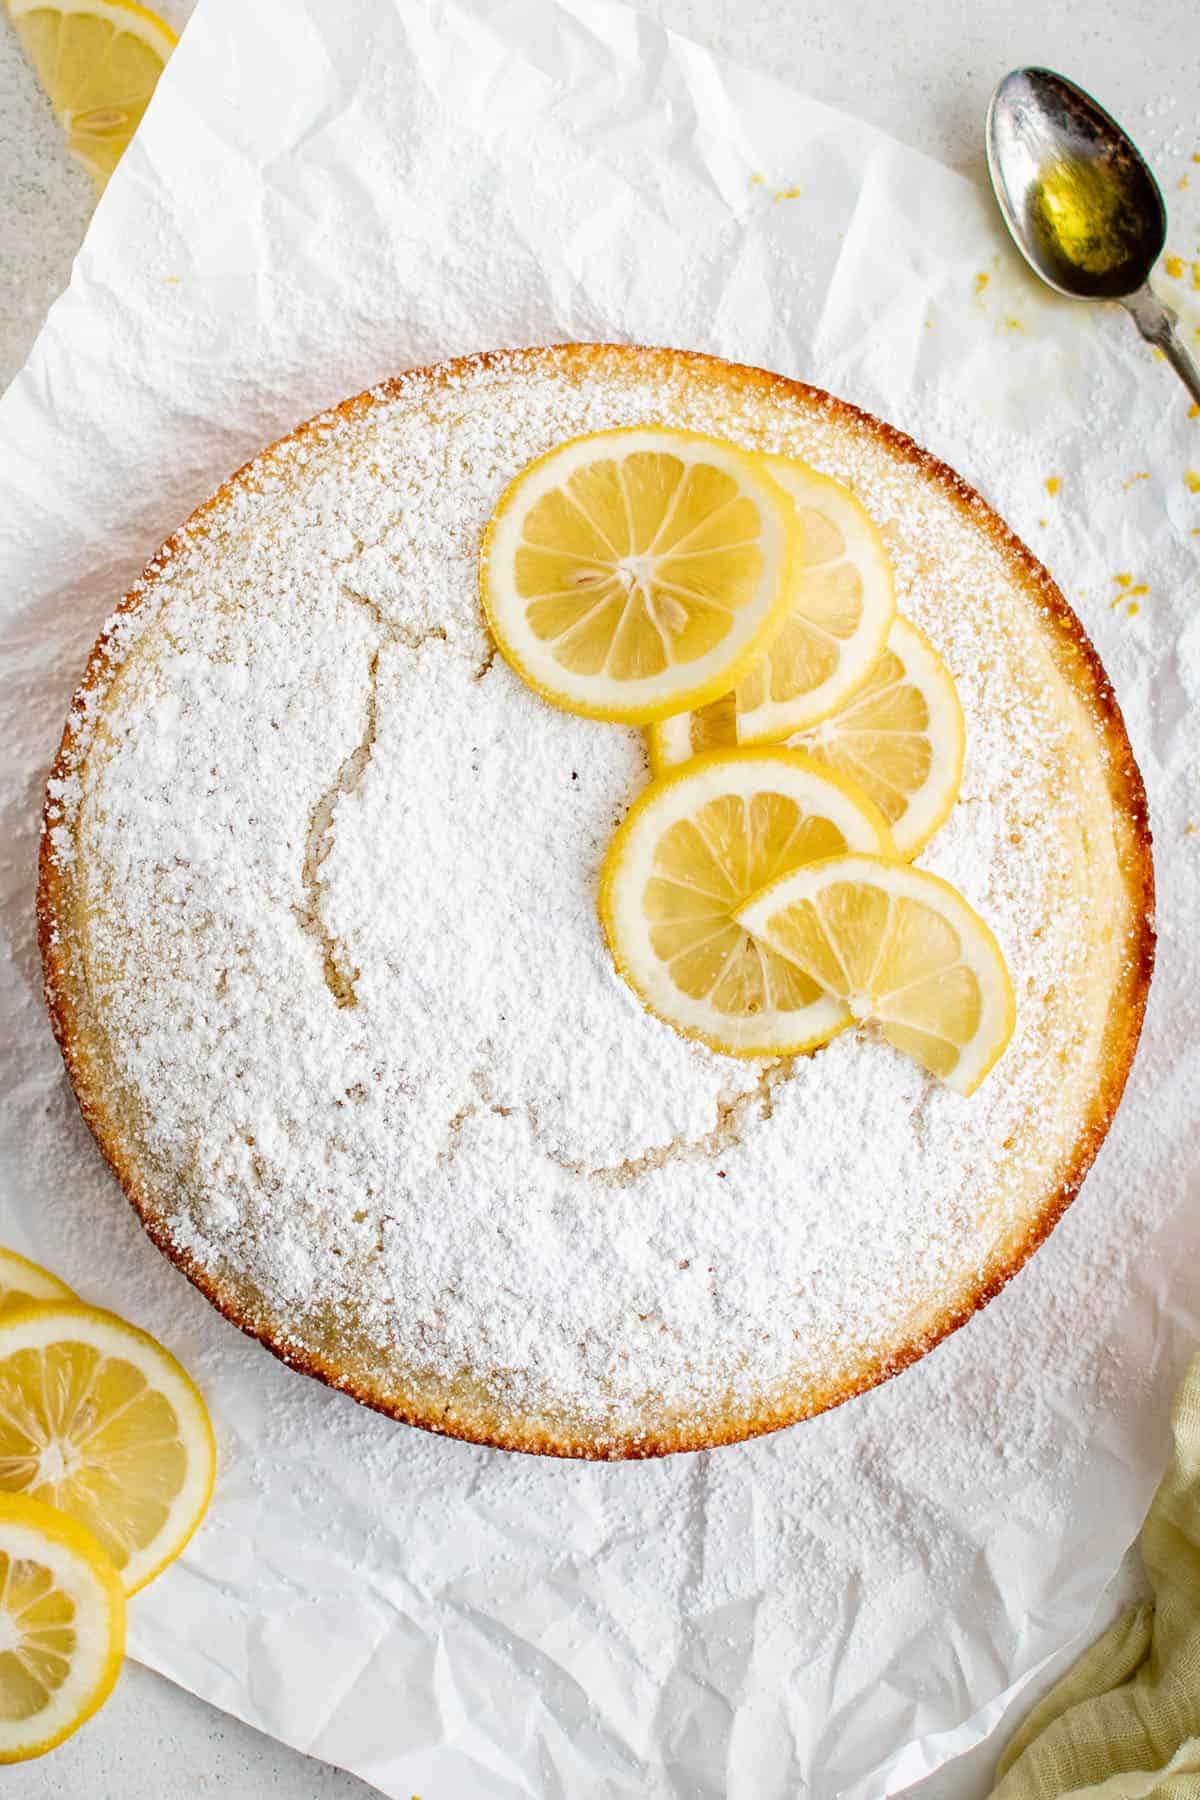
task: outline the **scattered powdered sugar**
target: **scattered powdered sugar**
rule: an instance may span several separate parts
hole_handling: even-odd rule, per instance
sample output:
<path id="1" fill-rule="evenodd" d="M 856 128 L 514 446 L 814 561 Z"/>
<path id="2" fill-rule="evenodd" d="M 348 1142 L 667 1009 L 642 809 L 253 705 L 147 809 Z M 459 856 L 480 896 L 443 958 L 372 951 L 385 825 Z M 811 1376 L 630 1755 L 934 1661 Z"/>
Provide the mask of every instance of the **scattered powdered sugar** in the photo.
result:
<path id="1" fill-rule="evenodd" d="M 236 489 L 209 537 L 186 541 L 112 639 L 118 690 L 103 699 L 107 733 L 81 731 L 82 759 L 53 789 L 52 843 L 67 861 L 75 847 L 91 913 L 86 974 L 124 1084 L 135 1098 L 175 1242 L 204 1265 L 248 1278 L 277 1334 L 302 1347 L 319 1341 L 331 1307 L 382 1371 L 471 1372 L 501 1406 L 620 1435 L 772 1399 L 894 1352 L 932 1311 L 965 1294 L 1056 1186 L 1091 1091 L 1119 948 L 1094 930 L 1118 884 L 1095 732 L 1081 707 L 1064 709 L 1042 634 L 1000 551 L 915 467 L 833 413 L 613 361 L 574 381 L 570 366 L 517 356 L 469 366 L 440 386 L 417 374 L 372 406 L 283 447 Z M 476 563 L 480 534 L 503 484 L 529 459 L 577 432 L 652 419 L 805 456 L 853 485 L 888 537 L 902 608 L 928 632 L 959 682 L 969 750 L 959 805 L 920 861 L 957 884 L 996 930 L 1015 980 L 1019 1027 L 1006 1056 L 974 1098 L 962 1100 L 871 1036 L 843 1036 L 812 1058 L 756 1066 L 714 1056 L 647 1015 L 610 966 L 595 916 L 596 871 L 616 822 L 647 776 L 638 734 L 571 718 L 542 703 L 492 652 L 478 612 Z"/>

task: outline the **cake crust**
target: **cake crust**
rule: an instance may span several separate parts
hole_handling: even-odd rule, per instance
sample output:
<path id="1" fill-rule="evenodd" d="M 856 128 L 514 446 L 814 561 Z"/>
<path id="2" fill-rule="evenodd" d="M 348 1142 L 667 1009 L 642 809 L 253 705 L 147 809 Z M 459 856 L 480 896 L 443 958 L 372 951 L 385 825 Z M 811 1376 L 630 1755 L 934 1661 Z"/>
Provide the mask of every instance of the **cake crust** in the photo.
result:
<path id="1" fill-rule="evenodd" d="M 416 373 L 433 386 L 514 359 L 583 380 L 593 370 L 636 364 L 639 376 L 685 378 L 804 409 L 817 409 L 852 433 L 865 434 L 947 499 L 993 547 L 1038 620 L 1059 671 L 1083 702 L 1099 744 L 1125 901 L 1121 971 L 1111 993 L 1098 1080 L 1061 1178 L 1013 1241 L 1001 1241 L 971 1281 L 944 1303 L 935 1301 L 906 1341 L 815 1388 L 703 1421 L 652 1422 L 645 1431 L 582 1429 L 577 1421 L 496 1405 L 485 1385 L 418 1383 L 412 1392 L 396 1391 L 361 1363 L 297 1341 L 248 1286 L 211 1267 L 178 1241 L 135 1120 L 123 1104 L 76 946 L 75 924 L 82 901 L 74 866 L 56 852 L 53 829 L 61 810 L 48 800 L 40 853 L 37 920 L 50 1019 L 83 1117 L 151 1239 L 226 1318 L 289 1365 L 404 1423 L 495 1447 L 570 1457 L 607 1458 L 645 1457 L 739 1441 L 798 1422 L 866 1391 L 923 1357 L 999 1292 L 1052 1230 L 1078 1191 L 1113 1119 L 1136 1048 L 1154 962 L 1153 869 L 1145 792 L 1111 685 L 1078 618 L 1045 568 L 972 487 L 903 433 L 822 391 L 771 373 L 691 352 L 587 344 L 465 357 Z M 249 484 L 261 478 L 281 449 L 327 434 L 332 420 L 349 421 L 402 396 L 412 371 L 301 425 L 232 475 L 155 555 L 96 643 L 68 717 L 50 782 L 69 781 L 87 753 L 93 699 L 114 679 L 114 628 L 119 619 L 143 607 L 176 556 L 205 537 Z"/>

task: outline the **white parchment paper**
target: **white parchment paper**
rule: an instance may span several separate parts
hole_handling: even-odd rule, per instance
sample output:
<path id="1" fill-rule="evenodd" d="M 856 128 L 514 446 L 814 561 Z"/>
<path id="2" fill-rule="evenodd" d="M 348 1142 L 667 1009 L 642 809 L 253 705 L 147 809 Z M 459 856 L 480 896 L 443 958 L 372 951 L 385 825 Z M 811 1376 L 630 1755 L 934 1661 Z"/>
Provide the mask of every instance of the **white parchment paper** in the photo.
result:
<path id="1" fill-rule="evenodd" d="M 181 1561 L 132 1606 L 133 1653 L 219 1706 L 408 1800 L 704 1796 L 749 1800 L 891 1795 L 979 1737 L 1045 1657 L 1081 1629 L 1139 1522 L 1166 1451 L 1168 1398 L 1200 1316 L 1195 1007 L 1198 971 L 1200 563 L 1200 422 L 1122 317 L 1045 298 L 1003 247 L 990 201 L 968 181 L 782 86 L 732 68 L 606 0 L 203 0 L 26 368 L 0 404 L 0 983 L 0 1223 L 3 1238 L 165 1338 L 201 1379 L 219 1426 L 222 1474 L 210 1518 Z M 488 1452 L 395 1426 L 286 1370 L 220 1320 L 147 1243 L 79 1121 L 42 1010 L 32 911 L 37 812 L 68 700 L 100 622 L 151 550 L 232 467 L 306 414 L 409 364 L 473 349 L 567 338 L 618 338 L 704 348 L 813 379 L 884 415 L 957 464 L 1047 560 L 1092 632 L 1117 688 L 1153 801 L 1160 893 L 1160 971 L 1126 1103 L 1081 1197 L 1027 1272 L 956 1337 L 902 1378 L 826 1418 L 750 1445 L 647 1465 L 592 1468 Z M 1200 237 L 1200 180 L 1173 197 L 1184 239 Z"/>

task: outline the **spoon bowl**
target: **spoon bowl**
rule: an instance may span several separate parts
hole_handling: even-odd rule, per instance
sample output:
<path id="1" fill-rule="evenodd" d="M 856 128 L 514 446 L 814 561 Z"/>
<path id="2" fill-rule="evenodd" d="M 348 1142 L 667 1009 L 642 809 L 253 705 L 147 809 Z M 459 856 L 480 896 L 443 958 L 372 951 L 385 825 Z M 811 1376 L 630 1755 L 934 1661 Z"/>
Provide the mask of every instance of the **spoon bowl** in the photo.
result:
<path id="1" fill-rule="evenodd" d="M 1164 353 L 1194 397 L 1200 401 L 1200 375 L 1174 332 L 1174 314 L 1149 290 L 1148 279 L 1166 244 L 1167 215 L 1157 180 L 1126 133 L 1092 97 L 1061 75 L 1039 67 L 1013 70 L 996 86 L 986 118 L 986 149 L 989 172 L 1001 213 L 1018 249 L 1035 273 L 1057 293 L 1079 300 L 1120 302 L 1131 313 L 1142 335 Z"/>

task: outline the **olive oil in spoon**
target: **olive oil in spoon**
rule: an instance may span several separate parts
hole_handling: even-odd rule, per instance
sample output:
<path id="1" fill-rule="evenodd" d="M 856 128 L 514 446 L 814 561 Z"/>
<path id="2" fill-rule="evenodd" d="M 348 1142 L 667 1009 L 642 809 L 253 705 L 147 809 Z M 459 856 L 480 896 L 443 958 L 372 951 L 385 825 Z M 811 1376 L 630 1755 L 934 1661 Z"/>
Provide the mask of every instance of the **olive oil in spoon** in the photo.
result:
<path id="1" fill-rule="evenodd" d="M 1200 373 L 1175 332 L 1175 314 L 1149 289 L 1149 276 L 1165 245 L 1167 220 L 1160 189 L 1142 157 L 1120 126 L 1084 91 L 1053 71 L 1029 67 L 1011 72 L 996 87 L 987 116 L 986 143 L 989 172 L 1002 215 L 1019 250 L 1037 275 L 1060 294 L 1077 299 L 1118 301 L 1131 314 L 1143 338 L 1162 351 L 1195 400 L 1200 403 Z"/>

